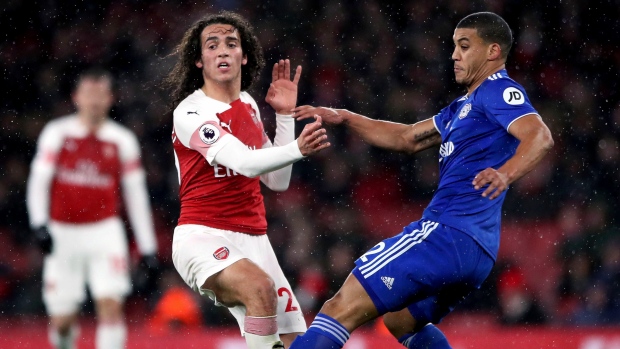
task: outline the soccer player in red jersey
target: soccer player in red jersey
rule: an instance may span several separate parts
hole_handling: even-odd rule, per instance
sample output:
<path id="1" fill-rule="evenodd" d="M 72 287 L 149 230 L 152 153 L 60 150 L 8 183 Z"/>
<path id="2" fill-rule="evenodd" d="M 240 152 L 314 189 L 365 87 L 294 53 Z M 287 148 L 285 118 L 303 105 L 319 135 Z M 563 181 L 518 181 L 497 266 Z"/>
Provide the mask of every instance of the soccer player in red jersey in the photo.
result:
<path id="1" fill-rule="evenodd" d="M 264 65 L 262 50 L 247 21 L 236 13 L 223 12 L 203 18 L 188 29 L 177 49 L 178 61 L 164 83 L 173 90 L 174 124 L 172 136 L 175 159 L 179 175 L 181 210 L 173 241 L 173 260 L 175 267 L 187 284 L 202 295 L 208 296 L 218 305 L 226 306 L 237 320 L 250 349 L 267 348 L 282 348 L 290 343 L 297 334 L 305 332 L 306 326 L 300 307 L 280 267 L 266 233 L 267 225 L 260 182 L 272 190 L 281 191 L 288 188 L 293 163 L 329 146 L 320 117 L 306 126 L 296 140 L 294 133 L 294 120 L 291 115 L 296 103 L 301 67 L 297 67 L 294 77 L 291 82 L 289 60 L 281 60 L 273 66 L 271 84 L 265 100 L 276 110 L 276 132 L 273 143 L 265 133 L 256 102 L 246 91 L 256 79 Z"/>
<path id="2" fill-rule="evenodd" d="M 77 110 L 75 114 L 55 119 L 47 124 L 40 135 L 27 186 L 27 206 L 35 237 L 46 256 L 43 269 L 43 299 L 51 320 L 49 339 L 54 348 L 74 348 L 77 334 L 77 312 L 86 298 L 85 285 L 87 283 L 95 302 L 98 321 L 96 339 L 97 349 L 122 348 L 126 341 L 126 326 L 123 319 L 123 302 L 131 287 L 128 266 L 128 247 L 124 227 L 119 214 L 119 187 L 122 192 L 140 253 L 151 266 L 155 265 L 157 248 L 147 191 L 144 171 L 140 160 L 140 148 L 137 138 L 130 130 L 111 120 L 108 115 L 113 103 L 113 78 L 109 72 L 95 68 L 83 72 L 79 77 L 72 97 Z"/>

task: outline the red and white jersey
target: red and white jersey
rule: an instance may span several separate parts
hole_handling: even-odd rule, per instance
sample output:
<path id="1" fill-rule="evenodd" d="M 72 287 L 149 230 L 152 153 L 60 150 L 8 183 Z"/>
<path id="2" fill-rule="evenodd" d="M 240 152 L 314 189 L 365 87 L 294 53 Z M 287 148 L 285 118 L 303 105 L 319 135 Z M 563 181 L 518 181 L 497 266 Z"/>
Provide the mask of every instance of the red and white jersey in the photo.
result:
<path id="1" fill-rule="evenodd" d="M 90 133 L 84 124 L 78 119 L 77 115 L 71 115 L 51 121 L 45 128 L 40 137 L 34 166 L 46 167 L 53 170 L 53 176 L 49 193 L 50 197 L 49 217 L 52 221 L 71 223 L 87 223 L 99 221 L 118 214 L 119 204 L 119 192 L 121 176 L 125 173 L 141 169 L 138 143 L 133 133 L 109 119 L 94 133 Z"/>
<path id="2" fill-rule="evenodd" d="M 198 89 L 179 104 L 174 113 L 174 124 L 172 138 L 175 155 L 175 161 L 179 174 L 181 210 L 178 225 L 189 224 L 198 224 L 215 228 L 258 235 L 265 234 L 267 225 L 259 178 L 249 178 L 219 164 L 211 165 L 215 156 L 220 149 L 235 137 L 251 149 L 261 149 L 265 144 L 270 142 L 264 131 L 257 105 L 253 98 L 246 92 L 241 92 L 239 99 L 227 104 L 206 96 L 202 90 Z"/>

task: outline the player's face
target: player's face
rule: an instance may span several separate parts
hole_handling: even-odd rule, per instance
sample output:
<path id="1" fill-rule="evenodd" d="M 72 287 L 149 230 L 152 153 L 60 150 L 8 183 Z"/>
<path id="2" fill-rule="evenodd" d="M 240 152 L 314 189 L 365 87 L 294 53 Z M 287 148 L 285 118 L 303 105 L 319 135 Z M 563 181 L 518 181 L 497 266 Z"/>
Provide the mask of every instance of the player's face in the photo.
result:
<path id="1" fill-rule="evenodd" d="M 462 85 L 471 86 L 476 80 L 480 78 L 480 74 L 484 72 L 483 68 L 487 62 L 487 55 L 489 47 L 478 35 L 476 29 L 466 28 L 457 28 L 454 33 L 453 39 L 455 46 L 452 56 L 454 63 L 454 71 L 456 82 Z"/>
<path id="2" fill-rule="evenodd" d="M 73 95 L 73 100 L 79 114 L 94 119 L 101 119 L 107 117 L 113 103 L 113 96 L 111 82 L 108 78 L 103 77 L 98 79 L 94 78 L 85 78 L 80 81 Z"/>
<path id="3" fill-rule="evenodd" d="M 203 77 L 206 83 L 210 81 L 220 83 L 241 82 L 241 67 L 247 63 L 247 57 L 243 54 L 240 37 L 238 31 L 233 26 L 225 24 L 213 24 L 206 27 L 201 34 L 201 59 L 195 65 L 203 71 Z"/>

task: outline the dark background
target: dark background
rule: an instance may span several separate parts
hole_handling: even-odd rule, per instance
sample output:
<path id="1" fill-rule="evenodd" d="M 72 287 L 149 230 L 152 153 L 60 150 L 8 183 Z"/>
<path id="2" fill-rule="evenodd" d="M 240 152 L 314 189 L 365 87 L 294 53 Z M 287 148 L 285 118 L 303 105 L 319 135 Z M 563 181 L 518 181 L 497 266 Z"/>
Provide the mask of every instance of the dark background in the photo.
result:
<path id="1" fill-rule="evenodd" d="M 472 295 L 457 311 L 465 313 L 485 313 L 504 324 L 530 322 L 567 325 L 620 324 L 620 235 L 616 218 L 619 177 L 620 94 L 618 86 L 620 58 L 616 35 L 619 31 L 620 2 L 616 1 L 386 1 L 215 1 L 211 2 L 118 0 L 90 2 L 74 0 L 8 1 L 0 11 L 0 69 L 2 73 L 0 111 L 0 308 L 3 317 L 44 315 L 40 292 L 41 255 L 31 241 L 25 205 L 25 185 L 39 132 L 47 121 L 74 111 L 69 95 L 77 72 L 93 64 L 109 67 L 117 79 L 117 100 L 111 117 L 134 130 L 141 142 L 163 265 L 159 281 L 145 285 L 137 276 L 134 291 L 128 300 L 128 315 L 152 312 L 168 290 L 181 284 L 171 264 L 171 238 L 178 214 L 177 179 L 170 138 L 172 120 L 168 108 L 168 94 L 157 87 L 175 60 L 169 56 L 189 25 L 209 12 L 225 9 L 241 12 L 254 26 L 268 62 L 261 79 L 250 91 L 261 107 L 263 120 L 270 136 L 274 130 L 273 110 L 263 101 L 270 80 L 269 67 L 284 57 L 304 67 L 298 103 L 346 108 L 373 118 L 410 123 L 430 117 L 465 91 L 454 82 L 451 59 L 453 29 L 461 18 L 475 11 L 493 11 L 504 17 L 514 31 L 514 45 L 506 67 L 512 78 L 521 83 L 554 135 L 555 147 L 534 171 L 513 185 L 504 204 L 502 243 L 498 264 L 481 290 Z M 295 164 L 290 190 L 281 194 L 265 191 L 270 237 L 304 310 L 311 315 L 337 290 L 352 267 L 354 259 L 383 238 L 399 233 L 403 226 L 419 218 L 437 185 L 437 150 L 411 156 L 373 149 L 341 127 L 328 130 L 333 146 L 317 156 Z M 198 299 L 203 322 L 213 325 L 233 323 L 225 311 Z M 516 296 L 524 311 L 513 317 L 502 300 Z M 85 313 L 92 313 L 92 304 L 85 304 Z M 135 268 L 139 256 L 133 251 Z"/>

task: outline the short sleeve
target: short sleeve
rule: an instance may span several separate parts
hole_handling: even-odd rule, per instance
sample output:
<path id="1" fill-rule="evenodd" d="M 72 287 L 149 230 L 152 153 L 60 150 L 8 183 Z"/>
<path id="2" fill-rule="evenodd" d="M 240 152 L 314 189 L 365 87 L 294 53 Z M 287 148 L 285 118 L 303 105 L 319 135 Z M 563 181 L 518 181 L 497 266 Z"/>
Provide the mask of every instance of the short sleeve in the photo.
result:
<path id="1" fill-rule="evenodd" d="M 529 99 L 522 86 L 511 80 L 506 78 L 494 80 L 485 85 L 480 94 L 487 116 L 501 124 L 503 128 L 507 130 L 511 123 L 523 116 L 531 114 L 539 115 L 531 104 Z"/>
<path id="2" fill-rule="evenodd" d="M 450 120 L 447 110 L 449 109 L 449 107 L 445 107 L 437 114 L 432 118 L 434 123 L 435 127 L 442 137 L 443 139 L 444 137 L 443 133 L 446 129 Z"/>

